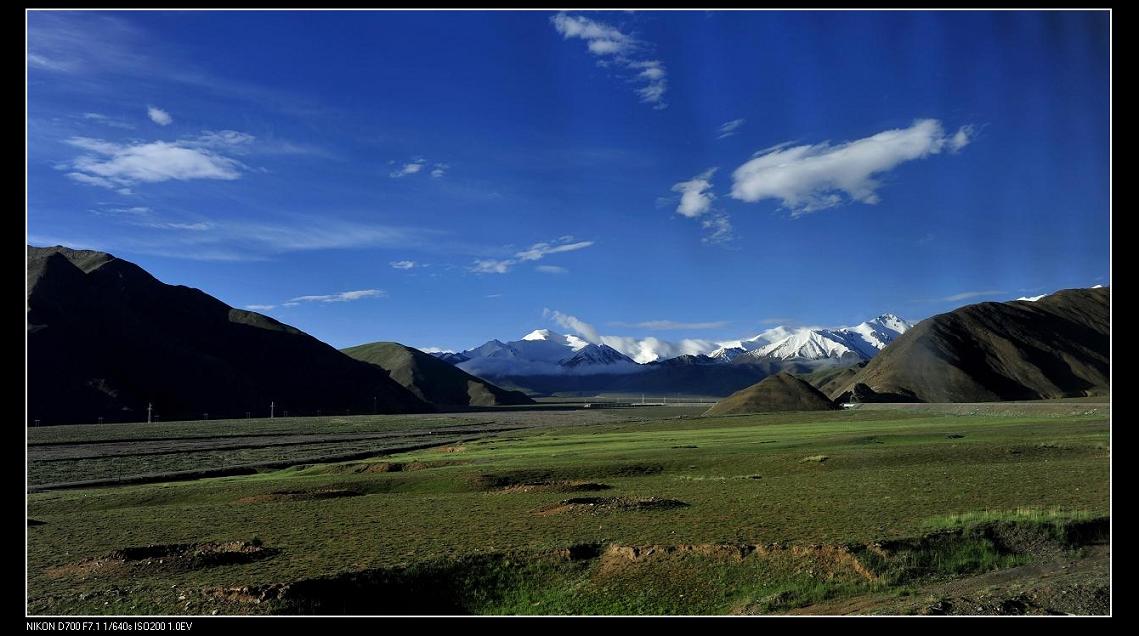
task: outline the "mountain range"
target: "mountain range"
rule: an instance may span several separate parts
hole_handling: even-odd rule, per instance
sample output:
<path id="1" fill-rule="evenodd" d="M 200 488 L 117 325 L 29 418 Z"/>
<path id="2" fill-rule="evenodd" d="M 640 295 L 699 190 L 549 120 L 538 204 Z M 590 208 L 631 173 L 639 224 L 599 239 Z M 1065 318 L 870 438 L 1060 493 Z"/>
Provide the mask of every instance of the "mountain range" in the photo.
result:
<path id="1" fill-rule="evenodd" d="M 378 342 L 339 351 L 295 328 L 258 313 L 236 309 L 199 290 L 161 282 L 136 265 L 103 252 L 27 246 L 27 393 L 29 422 L 48 424 L 145 420 L 149 408 L 166 420 L 278 415 L 400 413 L 532 403 L 528 394 L 592 394 L 610 392 L 723 396 L 752 387 L 728 401 L 731 410 L 819 405 L 801 385 L 784 375 L 761 386 L 756 383 L 782 373 L 795 374 L 834 401 L 903 401 L 958 402 L 1107 395 L 1110 384 L 1110 289 L 1073 289 L 1014 301 L 977 303 L 912 324 L 890 313 L 852 327 L 827 329 L 777 327 L 745 339 L 715 343 L 684 341 L 689 353 L 654 357 L 644 341 L 602 338 L 600 343 L 539 328 L 514 341 L 492 340 L 467 351 L 430 355 L 399 343 Z"/>
<path id="2" fill-rule="evenodd" d="M 474 375 L 499 384 L 540 393 L 633 392 L 657 392 L 714 395 L 726 395 L 781 370 L 804 372 L 819 368 L 867 361 L 913 326 L 895 315 L 886 314 L 855 326 L 835 329 L 774 327 L 749 338 L 715 343 L 687 340 L 686 348 L 697 352 L 670 357 L 659 356 L 642 363 L 650 351 L 646 341 L 606 337 L 599 343 L 590 342 L 580 336 L 556 333 L 548 329 L 537 329 L 514 341 L 492 340 L 466 351 L 433 353 L 436 357 Z M 654 341 L 664 345 L 660 350 L 677 350 L 673 344 Z"/>

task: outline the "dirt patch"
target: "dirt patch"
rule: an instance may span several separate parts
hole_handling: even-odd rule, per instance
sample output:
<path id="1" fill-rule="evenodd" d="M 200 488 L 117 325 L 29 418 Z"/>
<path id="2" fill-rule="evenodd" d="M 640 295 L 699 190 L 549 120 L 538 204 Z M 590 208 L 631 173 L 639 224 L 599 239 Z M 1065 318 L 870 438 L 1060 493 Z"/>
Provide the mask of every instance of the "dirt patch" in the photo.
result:
<path id="1" fill-rule="evenodd" d="M 434 449 L 436 452 L 447 453 L 457 453 L 466 451 L 467 449 L 465 445 L 452 445 L 450 446 L 445 446 Z"/>
<path id="2" fill-rule="evenodd" d="M 608 490 L 611 486 L 601 483 L 582 481 L 545 481 L 541 482 L 532 482 L 513 484 L 496 491 L 502 493 L 519 493 L 542 492 L 569 493 L 576 492 L 594 492 Z"/>
<path id="3" fill-rule="evenodd" d="M 830 459 L 829 456 L 823 455 L 815 455 L 806 457 L 800 460 L 800 463 L 817 463 L 821 464 L 826 462 Z"/>
<path id="4" fill-rule="evenodd" d="M 601 514 L 613 512 L 658 511 L 687 507 L 690 505 L 679 500 L 654 497 L 642 498 L 612 497 L 577 497 L 563 500 L 557 503 L 542 507 L 534 513 L 540 516 L 571 513 L 586 514 Z"/>
<path id="5" fill-rule="evenodd" d="M 276 502 L 284 502 L 318 500 L 360 496 L 364 493 L 355 490 L 347 489 L 328 488 L 308 491 L 296 490 L 283 490 L 239 498 L 236 502 L 240 504 L 256 504 Z"/>
<path id="6" fill-rule="evenodd" d="M 613 574 L 626 568 L 630 564 L 652 559 L 673 557 L 679 555 L 693 555 L 737 562 L 750 558 L 793 560 L 796 570 L 822 580 L 844 577 L 874 582 L 879 579 L 846 546 L 819 545 L 797 546 L 786 546 L 779 544 L 688 544 L 666 545 L 621 545 L 611 544 L 602 554 L 598 574 L 602 576 Z"/>
<path id="7" fill-rule="evenodd" d="M 116 550 L 106 555 L 50 569 L 46 573 L 52 577 L 72 577 L 85 578 L 93 574 L 114 572 L 127 574 L 158 569 L 172 571 L 189 571 L 218 566 L 249 563 L 274 556 L 279 553 L 279 549 L 265 547 L 256 540 L 252 542 L 235 541 L 187 544 L 159 544 L 137 547 L 129 547 Z"/>

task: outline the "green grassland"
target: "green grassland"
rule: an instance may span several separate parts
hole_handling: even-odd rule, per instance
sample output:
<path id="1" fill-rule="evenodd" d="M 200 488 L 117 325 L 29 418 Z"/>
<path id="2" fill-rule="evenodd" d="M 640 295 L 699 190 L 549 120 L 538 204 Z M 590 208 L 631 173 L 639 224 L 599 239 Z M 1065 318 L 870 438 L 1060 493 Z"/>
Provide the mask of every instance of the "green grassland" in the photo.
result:
<path id="1" fill-rule="evenodd" d="M 869 410 L 702 418 L 626 419 L 606 413 L 526 425 L 543 413 L 508 413 L 515 430 L 478 434 L 464 442 L 344 462 L 320 462 L 230 477 L 100 488 L 53 490 L 28 494 L 28 552 L 29 612 L 36 613 L 478 612 L 483 613 L 763 613 L 866 593 L 908 594 L 925 579 L 1017 566 L 1036 558 L 1036 552 L 1009 551 L 1006 524 L 1028 524 L 1051 537 L 1066 525 L 1108 516 L 1109 424 L 1106 412 L 1068 415 L 965 415 Z M 504 419 L 464 416 L 342 418 L 274 423 L 255 432 L 309 434 L 398 432 L 402 435 Z M 29 431 L 30 443 L 129 439 L 133 436 L 176 438 L 207 434 L 204 423 L 186 427 L 168 423 L 167 433 L 111 426 Z M 205 556 L 123 558 L 125 547 L 207 543 L 245 546 L 216 563 Z M 924 536 L 931 532 L 954 532 L 952 540 L 874 557 L 864 546 Z M 70 480 L 89 459 L 46 461 L 35 475 L 43 484 Z M 265 422 L 228 432 L 249 436 Z"/>

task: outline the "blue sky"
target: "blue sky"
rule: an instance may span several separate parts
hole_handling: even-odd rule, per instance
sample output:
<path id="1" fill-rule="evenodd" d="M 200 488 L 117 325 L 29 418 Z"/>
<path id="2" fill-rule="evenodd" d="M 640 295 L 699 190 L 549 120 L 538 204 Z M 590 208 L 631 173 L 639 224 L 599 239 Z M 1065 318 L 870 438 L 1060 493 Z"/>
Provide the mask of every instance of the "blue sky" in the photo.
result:
<path id="1" fill-rule="evenodd" d="M 888 311 L 915 320 L 965 304 L 1109 282 L 1109 22 L 1102 12 L 32 12 L 28 13 L 28 242 L 103 249 L 139 264 L 163 281 L 200 288 L 234 306 L 255 308 L 339 347 L 379 340 L 456 350 L 544 327 L 634 337 L 726 339 L 752 335 L 775 324 L 847 326 Z"/>

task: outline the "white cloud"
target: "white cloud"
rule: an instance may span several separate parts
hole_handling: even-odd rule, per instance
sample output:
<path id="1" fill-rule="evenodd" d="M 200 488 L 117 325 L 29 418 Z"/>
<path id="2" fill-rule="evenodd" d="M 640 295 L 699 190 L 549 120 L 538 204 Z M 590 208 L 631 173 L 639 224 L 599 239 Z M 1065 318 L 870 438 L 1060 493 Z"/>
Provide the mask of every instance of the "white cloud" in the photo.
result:
<path id="1" fill-rule="evenodd" d="M 594 245 L 594 241 L 580 241 L 578 242 L 556 244 L 546 243 L 536 243 L 529 248 L 515 254 L 515 257 L 523 261 L 528 261 L 539 260 L 550 254 L 580 250 Z M 566 237 L 558 240 L 563 241 Z M 571 240 L 574 237 L 567 237 Z"/>
<path id="2" fill-rule="evenodd" d="M 535 270 L 539 272 L 553 274 L 563 274 L 569 271 L 567 268 L 559 266 L 549 265 L 540 265 L 535 267 Z"/>
<path id="3" fill-rule="evenodd" d="M 553 242 L 545 242 L 537 243 L 524 250 L 515 253 L 514 258 L 502 259 L 476 259 L 469 270 L 475 273 L 495 273 L 502 274 L 506 273 L 515 265 L 521 262 L 534 261 L 540 260 L 550 254 L 563 253 L 583 249 L 593 245 L 594 241 L 575 241 L 573 235 L 565 235 Z M 537 271 L 547 271 L 548 273 L 553 270 L 544 270 L 539 267 Z"/>
<path id="4" fill-rule="evenodd" d="M 562 327 L 573 331 L 586 340 L 592 343 L 601 343 L 601 338 L 596 329 L 591 325 L 571 315 L 565 314 L 557 310 L 543 309 L 543 317 L 552 320 Z"/>
<path id="5" fill-rule="evenodd" d="M 450 166 L 444 163 L 437 163 L 431 171 L 430 176 L 434 178 L 439 178 L 445 175 Z"/>
<path id="6" fill-rule="evenodd" d="M 742 118 L 723 123 L 717 130 L 717 139 L 723 139 L 735 135 L 740 127 L 744 124 L 746 120 Z"/>
<path id="7" fill-rule="evenodd" d="M 415 268 L 418 264 L 414 261 L 410 260 L 402 260 L 400 261 L 394 261 L 390 263 L 390 266 L 396 269 L 403 270 L 407 270 Z"/>
<path id="8" fill-rule="evenodd" d="M 227 148 L 231 149 L 236 146 L 245 146 L 253 143 L 257 138 L 250 134 L 238 131 L 230 130 L 215 131 L 211 130 L 204 130 L 196 137 L 183 143 L 189 145 L 213 148 Z"/>
<path id="9" fill-rule="evenodd" d="M 731 323 L 727 321 L 697 322 L 682 322 L 667 320 L 651 320 L 636 323 L 616 322 L 609 323 L 614 326 L 638 328 L 656 330 L 718 329 L 726 326 Z"/>
<path id="10" fill-rule="evenodd" d="M 489 273 L 504 274 L 508 272 L 511 266 L 515 264 L 515 261 L 509 259 L 505 260 L 487 259 L 476 259 L 473 265 L 468 269 L 475 273 Z"/>
<path id="11" fill-rule="evenodd" d="M 680 182 L 672 186 L 672 191 L 681 193 L 680 201 L 676 211 L 682 215 L 691 218 L 697 217 L 708 211 L 715 197 L 710 191 L 712 185 L 710 180 L 718 168 L 713 167 L 687 181 Z"/>
<path id="12" fill-rule="evenodd" d="M 500 293 L 497 293 L 493 294 L 489 294 L 484 297 L 490 299 L 496 298 L 500 298 L 504 295 Z"/>
<path id="13" fill-rule="evenodd" d="M 116 215 L 139 216 L 144 216 L 150 214 L 151 208 L 144 206 L 133 206 L 135 207 L 121 208 L 107 208 L 99 210 L 93 210 L 92 212 L 99 215 Z"/>
<path id="14" fill-rule="evenodd" d="M 94 212 L 117 224 L 167 230 L 160 233 L 141 234 L 114 231 L 114 245 L 108 245 L 107 249 L 206 261 L 236 261 L 263 260 L 276 255 L 304 251 L 375 247 L 406 249 L 410 246 L 429 246 L 436 245 L 441 232 L 422 228 L 363 224 L 324 216 L 282 215 L 268 223 L 221 219 L 182 218 L 166 219 L 142 206 L 134 208 L 110 208 Z"/>
<path id="15" fill-rule="evenodd" d="M 955 302 L 978 297 L 1002 295 L 1008 292 L 1000 290 L 986 290 L 982 291 L 967 291 L 939 298 L 933 299 L 929 302 Z"/>
<path id="16" fill-rule="evenodd" d="M 967 125 L 959 128 L 949 141 L 950 151 L 955 152 L 960 150 L 970 143 L 975 136 L 975 128 L 971 125 Z"/>
<path id="17" fill-rule="evenodd" d="M 174 222 L 144 222 L 139 225 L 156 229 L 196 231 L 206 231 L 214 228 L 213 224 L 205 222 L 186 223 Z"/>
<path id="18" fill-rule="evenodd" d="M 644 103 L 651 104 L 656 110 L 668 107 L 663 98 L 667 88 L 667 71 L 659 60 L 645 58 L 644 54 L 649 47 L 643 42 L 613 26 L 580 16 L 571 16 L 561 12 L 551 18 L 551 22 L 558 33 L 565 39 L 580 39 L 586 41 L 588 52 L 603 59 L 599 64 L 606 65 L 612 64 L 623 71 L 629 81 L 637 85 L 635 91 Z"/>
<path id="19" fill-rule="evenodd" d="M 417 349 L 425 353 L 431 354 L 436 353 L 456 353 L 450 349 L 446 349 L 435 347 L 417 347 Z"/>
<path id="20" fill-rule="evenodd" d="M 614 27 L 579 16 L 569 16 L 561 12 L 551 18 L 554 27 L 565 39 L 578 38 L 585 40 L 589 46 L 591 52 L 597 55 L 607 55 L 619 53 L 631 49 L 635 44 L 635 40 Z"/>
<path id="21" fill-rule="evenodd" d="M 135 125 L 99 113 L 87 112 L 80 116 L 83 120 L 96 123 L 110 127 L 124 129 L 135 129 Z"/>
<path id="22" fill-rule="evenodd" d="M 155 123 L 161 126 L 166 126 L 172 123 L 173 119 L 169 114 L 169 113 L 159 108 L 152 106 L 148 106 L 147 111 L 148 117 Z"/>
<path id="23" fill-rule="evenodd" d="M 734 230 L 729 217 L 726 213 L 716 212 L 701 220 L 702 228 L 707 231 L 704 237 L 701 239 L 704 243 L 716 245 L 723 245 L 731 242 L 735 239 Z"/>
<path id="24" fill-rule="evenodd" d="M 389 173 L 389 177 L 394 178 L 400 178 L 419 173 L 424 167 L 426 163 L 425 159 L 420 157 L 405 163 L 400 167 Z"/>
<path id="25" fill-rule="evenodd" d="M 245 310 L 246 309 L 253 311 L 266 311 L 274 309 L 277 305 L 267 304 L 250 304 L 245 306 Z"/>
<path id="26" fill-rule="evenodd" d="M 193 147 L 184 142 L 156 142 L 123 144 L 83 137 L 73 137 L 66 142 L 89 153 L 76 158 L 69 166 L 72 170 L 67 176 L 78 182 L 116 190 L 128 189 L 138 183 L 152 183 L 173 180 L 183 181 L 199 179 L 234 180 L 240 178 L 243 165 L 239 162 L 207 149 Z"/>
<path id="27" fill-rule="evenodd" d="M 832 146 L 828 142 L 812 145 L 791 146 L 783 144 L 770 149 L 738 167 L 733 173 L 732 197 L 749 203 L 771 198 L 778 199 L 796 216 L 835 206 L 844 201 L 843 194 L 855 201 L 873 205 L 879 201 L 877 190 L 880 185 L 873 177 L 902 163 L 940 153 L 946 147 L 953 151 L 963 148 L 973 136 L 972 127 L 964 126 L 951 136 L 946 135 L 940 122 L 934 119 L 916 120 L 910 128 L 887 130 L 865 138 Z"/>
<path id="28" fill-rule="evenodd" d="M 628 356 L 638 363 L 644 363 L 671 358 L 681 355 L 697 355 L 706 353 L 716 348 L 716 342 L 698 339 L 685 339 L 678 342 L 665 341 L 654 337 L 638 338 L 615 336 L 601 336 L 601 342 Z"/>
<path id="29" fill-rule="evenodd" d="M 365 290 L 349 291 L 332 294 L 318 295 L 309 295 L 293 298 L 288 301 L 292 303 L 311 302 L 320 302 L 324 303 L 353 301 L 365 298 L 382 297 L 386 297 L 386 291 L 375 289 L 367 289 Z"/>

